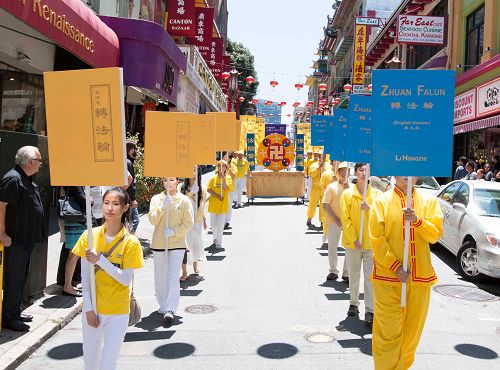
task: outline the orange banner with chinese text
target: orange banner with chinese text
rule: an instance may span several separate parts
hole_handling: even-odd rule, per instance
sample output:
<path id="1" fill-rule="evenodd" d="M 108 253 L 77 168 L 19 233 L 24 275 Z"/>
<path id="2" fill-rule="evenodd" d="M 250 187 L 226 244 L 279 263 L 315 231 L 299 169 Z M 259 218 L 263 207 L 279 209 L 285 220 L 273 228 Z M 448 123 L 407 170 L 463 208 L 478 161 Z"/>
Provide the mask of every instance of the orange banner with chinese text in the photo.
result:
<path id="1" fill-rule="evenodd" d="M 353 68 L 353 85 L 364 85 L 365 64 L 366 54 L 367 30 L 367 26 L 363 25 L 356 25 L 355 28 L 354 49 Z"/>

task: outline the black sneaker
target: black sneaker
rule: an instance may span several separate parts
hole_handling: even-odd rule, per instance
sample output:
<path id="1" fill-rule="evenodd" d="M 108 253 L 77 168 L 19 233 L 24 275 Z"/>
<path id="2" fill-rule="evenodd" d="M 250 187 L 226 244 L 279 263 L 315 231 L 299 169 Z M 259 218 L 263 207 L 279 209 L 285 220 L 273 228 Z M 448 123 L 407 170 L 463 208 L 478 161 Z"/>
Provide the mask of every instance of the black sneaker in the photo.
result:
<path id="1" fill-rule="evenodd" d="M 228 223 L 226 223 L 224 227 L 224 230 L 226 230 L 230 228 L 230 224 Z"/>
<path id="2" fill-rule="evenodd" d="M 336 280 L 338 279 L 338 275 L 334 273 L 329 273 L 327 276 L 326 280 Z"/>
<path id="3" fill-rule="evenodd" d="M 359 315 L 359 310 L 357 306 L 351 305 L 350 304 L 347 314 L 349 316 L 355 316 Z"/>
<path id="4" fill-rule="evenodd" d="M 366 312 L 365 314 L 365 318 L 364 320 L 365 324 L 371 327 L 373 324 L 373 322 L 374 316 L 372 312 Z"/>
<path id="5" fill-rule="evenodd" d="M 2 323 L 2 327 L 6 329 L 9 329 L 13 331 L 22 332 L 27 332 L 30 330 L 30 326 L 27 325 L 19 320 L 11 320 L 13 321 L 4 322 Z"/>
<path id="6" fill-rule="evenodd" d="M 342 280 L 347 284 L 349 284 L 349 277 L 347 276 L 342 276 Z"/>
<path id="7" fill-rule="evenodd" d="M 308 219 L 306 223 L 306 227 L 307 225 L 308 227 L 312 225 L 312 223 L 310 219 Z"/>

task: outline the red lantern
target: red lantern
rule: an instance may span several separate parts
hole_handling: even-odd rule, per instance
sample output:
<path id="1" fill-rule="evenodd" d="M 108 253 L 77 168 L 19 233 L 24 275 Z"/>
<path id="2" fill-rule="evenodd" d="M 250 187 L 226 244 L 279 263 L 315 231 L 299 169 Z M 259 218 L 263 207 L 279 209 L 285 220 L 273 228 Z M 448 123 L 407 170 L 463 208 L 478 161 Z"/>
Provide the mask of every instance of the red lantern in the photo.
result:
<path id="1" fill-rule="evenodd" d="M 253 84 L 255 82 L 255 78 L 253 76 L 249 76 L 245 78 L 246 83 L 249 84 Z"/>
<path id="2" fill-rule="evenodd" d="M 271 113 L 270 112 L 269 116 L 272 117 L 275 115 Z"/>
<path id="3" fill-rule="evenodd" d="M 268 100 L 267 102 L 266 100 L 265 104 L 264 102 L 265 106 L 271 106 L 273 102 Z"/>
<path id="4" fill-rule="evenodd" d="M 280 104 L 281 106 L 285 106 L 287 103 L 284 101 L 283 100 Z"/>
<path id="5" fill-rule="evenodd" d="M 346 92 L 350 92 L 352 89 L 352 85 L 351 85 L 348 83 L 343 86 L 343 90 Z"/>
<path id="6" fill-rule="evenodd" d="M 300 102 L 294 102 L 293 105 L 293 107 L 297 107 L 300 106 Z"/>
<path id="7" fill-rule="evenodd" d="M 328 85 L 324 83 L 322 83 L 318 85 L 318 90 L 321 91 L 326 91 L 328 89 Z"/>
<path id="8" fill-rule="evenodd" d="M 280 113 L 277 115 L 280 117 L 283 115 Z"/>
<path id="9" fill-rule="evenodd" d="M 222 79 L 224 80 L 228 80 L 230 77 L 230 73 L 228 72 L 223 72 L 221 75 Z"/>
<path id="10" fill-rule="evenodd" d="M 369 84 L 368 87 L 368 91 L 371 92 L 372 90 L 372 84 Z"/>
<path id="11" fill-rule="evenodd" d="M 291 117 L 291 114 L 287 114 L 287 117 Z"/>
<path id="12" fill-rule="evenodd" d="M 240 97 L 237 99 L 241 102 L 244 102 L 245 100 L 245 98 L 244 97 Z"/>
<path id="13" fill-rule="evenodd" d="M 253 99 L 252 102 L 253 104 L 257 104 L 259 101 L 259 99 Z"/>
<path id="14" fill-rule="evenodd" d="M 314 105 L 314 102 L 313 101 L 309 101 L 306 103 L 306 107 L 310 107 Z"/>
<path id="15" fill-rule="evenodd" d="M 267 115 L 264 113 L 262 113 L 261 116 L 264 117 Z"/>
<path id="16" fill-rule="evenodd" d="M 302 89 L 304 85 L 301 83 L 296 83 L 295 86 L 296 89 L 298 90 Z"/>
<path id="17" fill-rule="evenodd" d="M 277 86 L 278 85 L 278 81 L 274 80 L 272 80 L 271 79 L 270 84 L 273 88 Z"/>
<path id="18" fill-rule="evenodd" d="M 338 96 L 335 100 L 336 105 L 337 104 L 341 102 L 341 100 Z"/>

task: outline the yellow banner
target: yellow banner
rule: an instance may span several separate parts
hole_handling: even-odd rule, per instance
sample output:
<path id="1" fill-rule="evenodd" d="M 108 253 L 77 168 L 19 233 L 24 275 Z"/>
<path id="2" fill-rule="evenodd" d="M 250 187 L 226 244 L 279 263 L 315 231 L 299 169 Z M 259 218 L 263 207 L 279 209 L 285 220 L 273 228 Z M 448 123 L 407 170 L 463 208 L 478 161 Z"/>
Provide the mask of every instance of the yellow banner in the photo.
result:
<path id="1" fill-rule="evenodd" d="M 123 75 L 120 68 L 97 69 L 54 72 L 44 72 L 44 82 L 51 186 L 90 186 L 94 185 L 113 186 L 121 186 L 127 184 L 124 115 Z"/>
<path id="2" fill-rule="evenodd" d="M 145 139 L 144 162 L 144 175 L 150 177 L 192 177 L 194 172 L 194 166 L 196 164 L 196 151 L 192 145 L 200 141 L 196 136 L 202 131 L 195 128 L 200 125 L 200 116 L 189 113 L 185 113 L 154 111 L 147 111 L 145 118 Z"/>
<path id="3" fill-rule="evenodd" d="M 196 158 L 194 162 L 198 165 L 209 165 L 215 163 L 216 153 L 216 120 L 215 116 L 203 114 L 198 116 L 200 121 L 200 135 L 196 136 L 195 140 L 200 140 L 200 142 L 194 144 L 194 148 L 200 148 L 200 151 L 195 153 Z"/>
<path id="4" fill-rule="evenodd" d="M 236 116 L 235 112 L 211 112 L 206 115 L 215 116 L 216 118 L 216 151 L 235 151 L 239 149 L 236 146 L 237 141 L 236 138 Z"/>
<path id="5" fill-rule="evenodd" d="M 366 31 L 367 27 L 364 25 L 356 25 L 355 28 L 354 51 L 353 66 L 353 85 L 363 85 L 364 83 L 365 64 L 366 54 L 366 44 L 367 38 Z"/>

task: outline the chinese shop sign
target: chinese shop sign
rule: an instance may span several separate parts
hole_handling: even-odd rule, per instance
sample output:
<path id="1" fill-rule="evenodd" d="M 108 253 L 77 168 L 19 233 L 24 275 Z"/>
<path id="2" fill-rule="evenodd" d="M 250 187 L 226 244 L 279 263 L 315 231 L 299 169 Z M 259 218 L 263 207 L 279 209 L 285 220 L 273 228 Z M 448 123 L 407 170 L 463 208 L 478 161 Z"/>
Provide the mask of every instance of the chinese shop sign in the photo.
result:
<path id="1" fill-rule="evenodd" d="M 426 16 L 402 15 L 398 15 L 397 39 L 398 43 L 419 44 L 442 45 L 444 42 L 445 22 L 444 17 Z"/>
<path id="2" fill-rule="evenodd" d="M 179 36 L 195 36 L 196 32 L 195 19 L 195 0 L 168 0 L 167 27 L 167 32 L 172 35 Z"/>
<path id="3" fill-rule="evenodd" d="M 367 26 L 358 24 L 356 24 L 355 29 L 354 47 L 353 68 L 353 91 L 358 91 L 360 86 L 362 87 L 364 83 L 365 65 L 366 53 L 367 31 Z"/>

